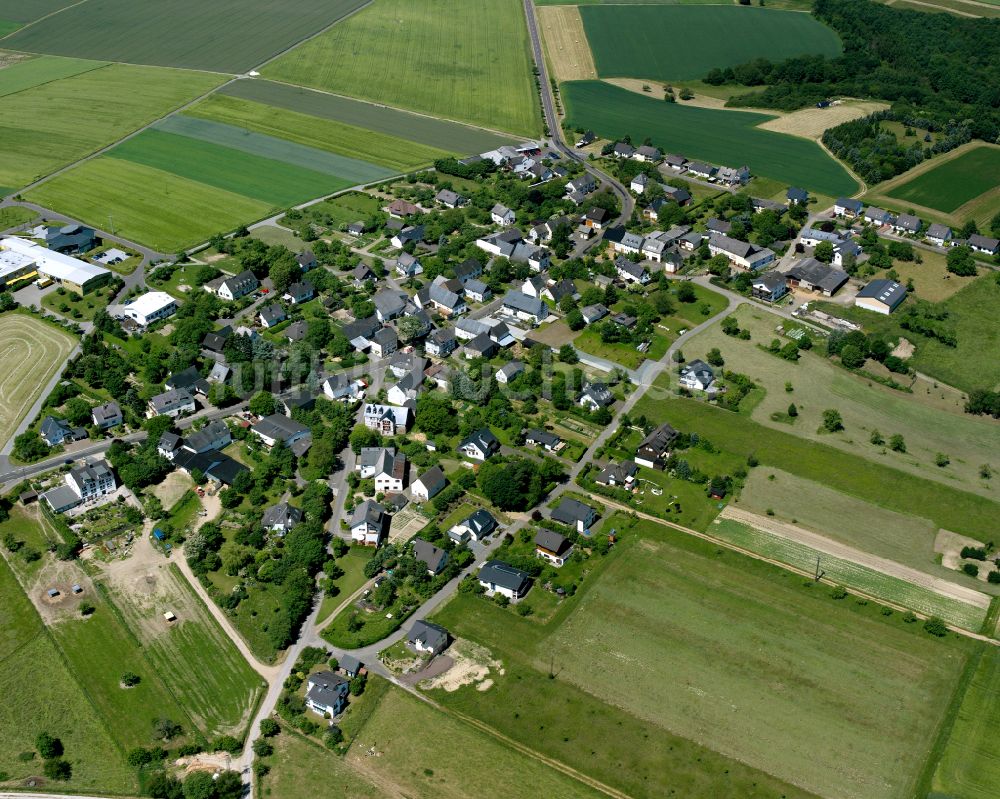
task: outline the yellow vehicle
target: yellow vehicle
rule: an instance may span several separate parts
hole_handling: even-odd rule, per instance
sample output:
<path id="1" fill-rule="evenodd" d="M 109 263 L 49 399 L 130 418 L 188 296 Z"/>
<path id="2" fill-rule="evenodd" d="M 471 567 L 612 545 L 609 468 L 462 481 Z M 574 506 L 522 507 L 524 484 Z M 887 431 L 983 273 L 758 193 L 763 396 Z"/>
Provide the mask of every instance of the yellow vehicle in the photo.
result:
<path id="1" fill-rule="evenodd" d="M 36 279 L 36 284 L 38 288 L 45 288 L 53 284 L 54 281 L 49 276 L 44 276 Z"/>

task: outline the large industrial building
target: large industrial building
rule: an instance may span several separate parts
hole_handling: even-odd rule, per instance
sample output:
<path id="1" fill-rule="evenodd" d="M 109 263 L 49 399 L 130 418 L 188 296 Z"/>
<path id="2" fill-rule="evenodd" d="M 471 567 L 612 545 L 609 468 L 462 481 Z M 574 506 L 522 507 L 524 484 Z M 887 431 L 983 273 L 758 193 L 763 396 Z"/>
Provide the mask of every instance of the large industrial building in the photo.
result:
<path id="1" fill-rule="evenodd" d="M 12 283 L 20 279 L 38 276 L 47 277 L 76 293 L 83 295 L 105 284 L 112 274 L 109 270 L 61 253 L 50 250 L 38 243 L 18 237 L 7 237 L 0 240 L 0 290 L 4 290 Z"/>

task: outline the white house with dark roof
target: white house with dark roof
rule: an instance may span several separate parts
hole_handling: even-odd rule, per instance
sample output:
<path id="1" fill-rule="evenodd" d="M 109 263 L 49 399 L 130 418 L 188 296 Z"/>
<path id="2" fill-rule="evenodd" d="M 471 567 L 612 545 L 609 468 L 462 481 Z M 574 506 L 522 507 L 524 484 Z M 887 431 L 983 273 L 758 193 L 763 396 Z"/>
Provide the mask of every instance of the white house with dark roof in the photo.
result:
<path id="1" fill-rule="evenodd" d="M 709 365 L 702 360 L 698 359 L 690 362 L 681 367 L 679 379 L 679 383 L 682 387 L 692 390 L 706 391 L 711 387 L 715 380 L 714 372 Z"/>
<path id="2" fill-rule="evenodd" d="M 120 425 L 123 421 L 123 417 L 121 409 L 119 405 L 116 401 L 112 400 L 92 408 L 91 416 L 93 424 L 100 430 L 106 430 Z"/>
<path id="3" fill-rule="evenodd" d="M 264 530 L 281 536 L 285 535 L 298 524 L 302 521 L 303 515 L 300 509 L 284 501 L 268 508 L 263 515 L 261 525 Z"/>
<path id="4" fill-rule="evenodd" d="M 862 214 L 864 207 L 863 203 L 859 200 L 851 198 L 840 198 L 835 201 L 834 208 L 835 215 L 842 217 L 847 217 L 851 218 L 860 216 Z"/>
<path id="5" fill-rule="evenodd" d="M 435 576 L 443 570 L 448 560 L 448 555 L 446 551 L 419 537 L 413 540 L 412 545 L 414 558 L 418 561 L 423 563 L 427 568 L 428 574 Z"/>
<path id="6" fill-rule="evenodd" d="M 648 270 L 641 264 L 619 256 L 615 261 L 615 267 L 618 277 L 626 283 L 635 283 L 640 285 L 644 285 L 650 282 L 651 278 Z"/>
<path id="7" fill-rule="evenodd" d="M 482 462 L 497 454 L 500 450 L 500 442 L 489 428 L 482 428 L 470 434 L 458 447 L 459 452 L 470 459 Z"/>
<path id="8" fill-rule="evenodd" d="M 498 203 L 491 210 L 491 219 L 495 225 L 510 226 L 516 221 L 516 215 L 513 210 L 503 205 Z"/>
<path id="9" fill-rule="evenodd" d="M 555 521 L 573 528 L 579 533 L 587 533 L 598 517 L 596 509 L 576 499 L 564 497 L 559 504 L 551 513 L 550 518 Z"/>
<path id="10" fill-rule="evenodd" d="M 433 466 L 425 471 L 412 485 L 412 493 L 414 498 L 421 501 L 428 501 L 433 498 L 447 486 L 447 480 L 443 472 L 439 466 Z"/>
<path id="11" fill-rule="evenodd" d="M 187 388 L 180 388 L 166 391 L 151 398 L 148 403 L 147 416 L 151 418 L 162 415 L 176 417 L 184 413 L 195 412 L 195 402 L 193 396 Z"/>
<path id="12" fill-rule="evenodd" d="M 889 315 L 904 301 L 907 295 L 907 289 L 897 282 L 886 279 L 878 279 L 870 282 L 856 294 L 854 305 L 884 315 Z"/>
<path id="13" fill-rule="evenodd" d="M 537 533 L 534 540 L 536 556 L 545 560 L 557 568 L 562 567 L 573 553 L 573 544 L 565 537 L 560 534 L 542 527 Z"/>
<path id="14" fill-rule="evenodd" d="M 938 223 L 934 223 L 929 226 L 923 237 L 930 243 L 936 246 L 943 247 L 950 246 L 953 236 L 951 228 L 946 225 Z"/>
<path id="15" fill-rule="evenodd" d="M 481 586 L 490 594 L 499 594 L 513 601 L 523 598 L 528 592 L 531 586 L 531 579 L 529 574 L 500 560 L 489 560 L 481 567 L 478 577 Z"/>
<path id="16" fill-rule="evenodd" d="M 449 633 L 444 627 L 425 620 L 417 620 L 412 625 L 407 637 L 408 644 L 416 651 L 423 654 L 437 655 L 448 647 L 449 639 Z"/>
<path id="17" fill-rule="evenodd" d="M 369 499 L 357 505 L 348 523 L 352 539 L 356 543 L 368 546 L 378 546 L 389 527 L 389 518 L 381 504 Z"/>
<path id="18" fill-rule="evenodd" d="M 726 256 L 733 267 L 744 271 L 756 271 L 771 263 L 775 260 L 775 253 L 770 249 L 721 235 L 712 234 L 709 239 L 709 250 L 712 256 L 721 254 Z"/>
<path id="19" fill-rule="evenodd" d="M 615 397 L 606 384 L 599 382 L 591 382 L 586 385 L 583 390 L 578 401 L 579 405 L 593 412 L 599 409 L 608 407 L 614 403 Z"/>
<path id="20" fill-rule="evenodd" d="M 528 321 L 538 325 L 549 316 L 549 310 L 545 302 L 537 298 L 531 297 L 519 291 L 511 290 L 505 296 L 503 300 L 503 309 L 521 321 Z"/>

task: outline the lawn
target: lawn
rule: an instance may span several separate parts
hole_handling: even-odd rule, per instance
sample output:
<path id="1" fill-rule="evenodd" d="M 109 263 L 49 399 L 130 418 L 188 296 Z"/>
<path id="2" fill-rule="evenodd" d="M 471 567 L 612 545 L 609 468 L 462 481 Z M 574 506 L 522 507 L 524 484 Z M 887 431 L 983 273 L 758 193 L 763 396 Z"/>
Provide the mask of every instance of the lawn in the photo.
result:
<path id="1" fill-rule="evenodd" d="M 157 572 L 151 596 L 119 586 L 112 589 L 112 599 L 129 629 L 142 644 L 147 658 L 173 694 L 205 735 L 210 738 L 224 733 L 241 737 L 262 692 L 262 682 L 193 591 L 174 564 Z M 169 626 L 162 617 L 165 608 L 177 614 L 178 621 Z"/>
<path id="2" fill-rule="evenodd" d="M 362 0 L 300 0 L 291 14 L 282 5 L 266 0 L 214 0 L 210 4 L 197 0 L 177 0 L 151 8 L 131 0 L 104 0 L 96 5 L 80 4 L 21 31 L 4 42 L 6 46 L 19 50 L 128 62 L 236 73 L 247 71 L 329 25 L 362 5 Z M 0 20 L 6 18 L 0 9 Z"/>
<path id="3" fill-rule="evenodd" d="M 702 78 L 713 68 L 731 67 L 763 57 L 776 62 L 799 55 L 838 56 L 842 50 L 837 34 L 810 15 L 797 12 L 723 5 L 654 5 L 617 7 L 596 5 L 581 7 L 580 14 L 600 77 L 630 77 L 666 81 Z M 712 30 L 713 36 L 704 37 L 705 30 Z"/>
<path id="4" fill-rule="evenodd" d="M 313 205 L 305 212 L 326 224 L 336 229 L 356 221 L 362 221 L 369 222 L 380 210 L 382 203 L 378 198 L 368 194 L 357 192 L 349 192 Z"/>
<path id="5" fill-rule="evenodd" d="M 487 645 L 506 671 L 487 691 L 468 687 L 451 694 L 436 691 L 431 696 L 586 772 L 633 796 L 740 797 L 806 795 L 806 791 L 848 797 L 909 796 L 944 709 L 933 697 L 946 698 L 965 658 L 964 645 L 951 639 L 942 643 L 903 623 L 899 613 L 886 620 L 875 607 L 833 601 L 827 589 L 810 588 L 785 571 L 648 522 L 634 522 L 618 516 L 607 521 L 623 534 L 606 567 L 541 627 L 475 598 L 459 595 L 435 617 L 454 634 Z"/>
<path id="6" fill-rule="evenodd" d="M 258 79 L 231 83 L 220 90 L 219 96 L 229 96 L 333 121 L 352 129 L 360 129 L 384 135 L 390 140 L 401 138 L 422 146 L 468 154 L 486 151 L 512 141 L 513 137 L 450 121 L 427 116 L 289 84 Z"/>
<path id="7" fill-rule="evenodd" d="M 966 415 L 960 407 L 948 412 L 926 401 L 926 384 L 911 395 L 852 374 L 816 352 L 802 353 L 799 361 L 793 365 L 760 348 L 776 337 L 776 326 L 787 321 L 760 308 L 745 304 L 734 315 L 742 329 L 749 329 L 753 338 L 747 342 L 724 334 L 716 324 L 684 344 L 686 358 L 704 358 L 711 348 L 718 348 L 725 359 L 725 368 L 748 375 L 767 391 L 750 415 L 755 421 L 935 481 L 1000 499 L 1000 486 L 979 478 L 980 465 L 994 461 L 1000 448 L 1000 426 L 988 418 Z M 869 443 L 872 432 L 878 430 L 887 441 L 894 434 L 903 434 L 908 452 L 899 454 Z M 844 430 L 836 433 L 820 433 L 823 411 L 836 408 L 843 417 Z M 934 465 L 937 453 L 949 454 L 953 460 L 945 469 Z M 791 421 L 786 414 L 790 403 L 795 403 L 799 415 Z M 788 393 L 784 383 L 791 382 L 794 390 Z"/>
<path id="8" fill-rule="evenodd" d="M 72 320 L 81 320 L 92 321 L 97 311 L 105 309 L 114 293 L 111 286 L 106 286 L 82 296 L 66 289 L 64 294 L 59 294 L 59 290 L 49 292 L 42 297 L 42 307 Z"/>
<path id="9" fill-rule="evenodd" d="M 650 346 L 646 352 L 637 351 L 635 344 L 614 342 L 610 343 L 603 342 L 600 335 L 594 327 L 587 327 L 573 341 L 574 346 L 585 353 L 609 360 L 628 369 L 636 369 L 647 359 L 654 361 L 659 360 L 666 352 L 672 339 L 655 331 L 650 338 Z"/>
<path id="10" fill-rule="evenodd" d="M 178 177 L 274 206 L 287 206 L 318 196 L 335 192 L 352 184 L 352 179 L 336 176 L 329 171 L 330 165 L 324 165 L 323 171 L 303 167 L 287 161 L 188 136 L 153 129 L 144 132 L 113 149 L 107 156 L 172 174 Z M 263 148 L 271 142 L 285 144 L 278 140 L 256 134 L 248 134 L 247 147 L 252 146 L 254 141 Z M 388 174 L 375 168 L 377 174 Z M 328 154 L 329 159 L 339 158 Z M 230 128 L 238 135 L 238 129 Z M 259 137 L 252 141 L 249 136 Z"/>
<path id="11" fill-rule="evenodd" d="M 261 795 L 285 799 L 310 799 L 331 794 L 360 799 L 382 799 L 386 794 L 380 786 L 349 766 L 341 756 L 293 731 L 286 731 L 271 740 L 275 749 L 272 755 L 261 760 L 269 766 L 269 773 L 259 780 Z"/>
<path id="12" fill-rule="evenodd" d="M 997 787 L 1000 783 L 1000 739 L 996 734 L 997 725 L 1000 721 L 1000 650 L 992 646 L 984 646 L 982 654 L 960 706 L 954 724 L 933 778 L 933 789 L 943 796 L 961 797 L 961 799 L 990 799 L 997 795 Z"/>
<path id="13" fill-rule="evenodd" d="M 264 217 L 273 209 L 271 205 L 123 159 L 102 157 L 82 164 L 29 192 L 26 198 L 94 225 L 105 226 L 110 215 L 117 234 L 170 254 L 206 240 L 216 233 L 229 231 L 241 225 Z"/>
<path id="14" fill-rule="evenodd" d="M 983 145 L 968 150 L 956 158 L 947 160 L 892 189 L 889 195 L 898 200 L 927 207 L 949 214 L 954 212 L 967 202 L 1000 185 L 1000 147 Z"/>
<path id="15" fill-rule="evenodd" d="M 759 113 L 708 109 L 664 103 L 600 81 L 574 81 L 563 84 L 561 96 L 565 105 L 568 125 L 575 128 L 593 129 L 603 137 L 620 138 L 629 134 L 634 141 L 642 141 L 649 137 L 653 144 L 665 150 L 681 153 L 689 158 L 729 165 L 748 164 L 753 173 L 834 196 L 851 195 L 858 190 L 857 184 L 840 164 L 828 155 L 815 143 L 801 138 L 757 129 L 755 126 L 774 117 Z"/>
<path id="16" fill-rule="evenodd" d="M 644 414 L 651 420 L 668 422 L 682 432 L 695 432 L 728 451 L 745 458 L 753 453 L 764 467 L 772 466 L 823 484 L 832 489 L 896 512 L 927 518 L 935 525 L 984 541 L 991 537 L 1000 507 L 989 499 L 915 476 L 830 446 L 762 425 L 733 412 L 719 409 L 700 401 L 685 399 L 665 400 L 654 392 L 643 397 L 634 408 L 633 419 Z"/>
<path id="17" fill-rule="evenodd" d="M 956 332 L 957 346 L 951 347 L 900 328 L 893 316 L 885 317 L 861 310 L 824 303 L 821 308 L 862 324 L 866 332 L 877 332 L 893 338 L 903 336 L 916 345 L 916 353 L 908 360 L 912 368 L 966 392 L 979 388 L 995 388 L 1000 385 L 1000 321 L 995 311 L 1000 305 L 1000 285 L 993 274 L 986 274 L 973 281 L 942 303 Z"/>
<path id="18" fill-rule="evenodd" d="M 7 230 L 29 224 L 38 218 L 38 213 L 31 209 L 20 206 L 8 206 L 0 209 L 0 230 Z"/>
<path id="19" fill-rule="evenodd" d="M 489 4 L 470 3 L 465 0 L 425 0 L 417 4 L 406 0 L 379 0 L 356 15 L 291 51 L 263 69 L 264 76 L 495 129 L 525 135 L 538 135 L 541 125 L 539 104 L 534 86 L 527 30 L 520 0 L 493 0 Z"/>
<path id="20" fill-rule="evenodd" d="M 320 622 L 325 621 L 334 610 L 363 585 L 368 579 L 364 574 L 364 568 L 375 552 L 369 547 L 352 547 L 345 555 L 336 561 L 337 565 L 344 570 L 344 574 L 335 581 L 338 591 L 336 596 L 324 595 L 317 618 Z"/>
<path id="21" fill-rule="evenodd" d="M 6 154 L 0 165 L 0 186 L 20 187 L 108 145 L 218 85 L 222 78 L 209 74 L 116 64 L 110 64 L 0 98 L 0 116 L 9 122 L 0 129 L 0 150 Z M 106 218 L 97 222 L 103 226 Z"/>
<path id="22" fill-rule="evenodd" d="M 69 58 L 49 57 L 37 57 L 27 59 L 3 68 L 0 72 L 0 97 L 33 88 L 39 85 L 59 80 L 106 66 L 108 62 Z"/>
<path id="23" fill-rule="evenodd" d="M 244 136 L 250 131 L 339 155 L 342 161 L 368 167 L 377 164 L 387 168 L 373 177 L 355 182 L 366 182 L 424 165 L 452 154 L 449 150 L 415 143 L 406 139 L 279 107 L 223 95 L 213 95 L 172 122 L 194 118 L 227 124 Z M 341 166 L 334 174 L 350 174 Z M 231 137 L 225 143 L 238 147 Z M 311 92 L 315 98 L 324 96 Z"/>
<path id="24" fill-rule="evenodd" d="M 711 535 L 739 547 L 808 572 L 813 572 L 818 557 L 826 580 L 926 615 L 936 615 L 950 623 L 974 632 L 979 632 L 986 614 L 986 609 L 953 599 L 917 584 L 888 575 L 864 565 L 834 556 L 806 545 L 755 528 L 732 519 L 720 519 L 708 529 Z"/>
<path id="25" fill-rule="evenodd" d="M 61 369 L 65 360 L 77 342 L 67 333 L 54 326 L 22 313 L 0 315 L 0 359 L 6 365 L 0 377 L 0 397 L 4 397 L 0 409 L 0 441 L 6 442 L 13 434 L 17 427 L 53 376 Z"/>

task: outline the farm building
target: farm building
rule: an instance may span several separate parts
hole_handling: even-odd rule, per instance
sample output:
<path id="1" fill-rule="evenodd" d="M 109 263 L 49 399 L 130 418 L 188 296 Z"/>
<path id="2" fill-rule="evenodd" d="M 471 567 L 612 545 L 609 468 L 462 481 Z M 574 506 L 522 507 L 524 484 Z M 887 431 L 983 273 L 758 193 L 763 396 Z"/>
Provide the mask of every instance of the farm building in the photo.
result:
<path id="1" fill-rule="evenodd" d="M 897 282 L 886 279 L 881 279 L 872 281 L 859 291 L 855 299 L 855 306 L 876 312 L 885 315 L 892 313 L 905 299 L 907 295 L 907 289 Z"/>

